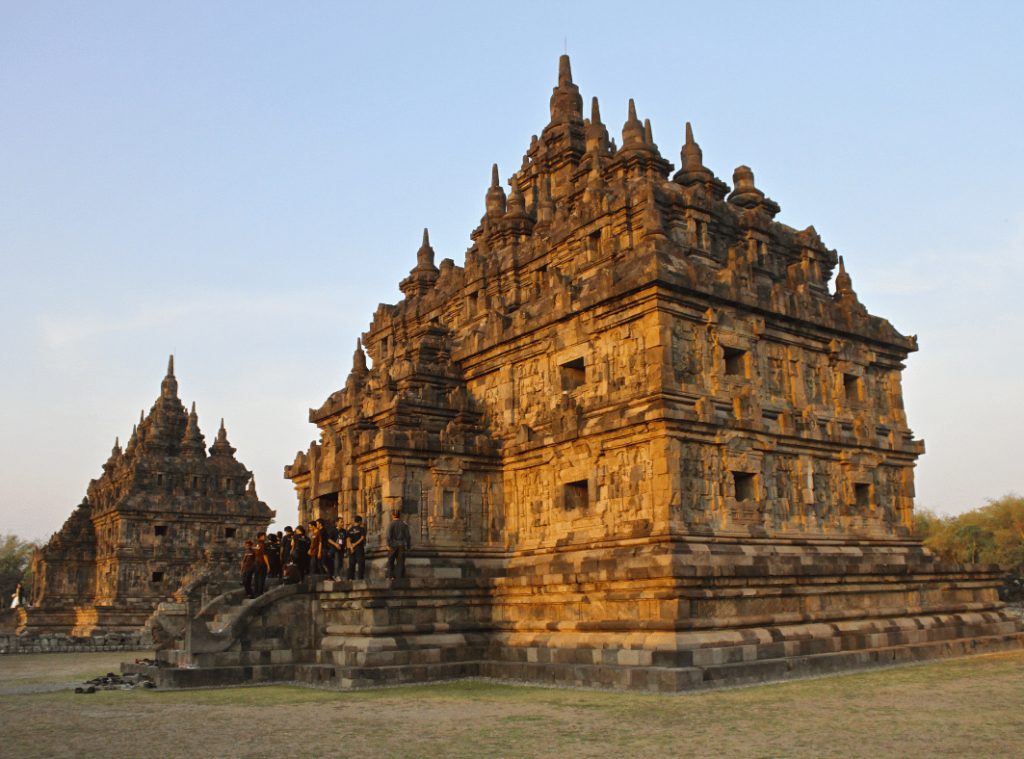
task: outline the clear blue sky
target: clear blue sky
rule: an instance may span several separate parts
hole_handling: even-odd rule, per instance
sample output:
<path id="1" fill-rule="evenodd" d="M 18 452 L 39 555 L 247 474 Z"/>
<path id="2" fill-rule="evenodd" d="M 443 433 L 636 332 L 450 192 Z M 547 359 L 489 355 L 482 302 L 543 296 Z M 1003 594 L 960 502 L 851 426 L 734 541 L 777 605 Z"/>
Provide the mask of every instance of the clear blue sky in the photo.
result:
<path id="1" fill-rule="evenodd" d="M 483 3 L 0 2 L 0 531 L 43 540 L 59 529 L 120 438 L 157 397 L 168 354 L 175 352 L 181 398 L 196 406 L 209 445 L 223 416 L 231 440 L 281 524 L 293 522 L 297 503 L 282 470 L 315 436 L 306 414 L 345 382 L 355 342 L 379 302 L 399 300 L 398 282 L 413 266 L 424 226 L 439 257 L 461 261 L 480 215 L 493 161 L 507 179 L 545 123 L 559 56 L 567 46 L 582 95 L 600 97 L 603 119 L 617 132 L 632 96 L 665 155 L 678 165 L 686 121 L 691 121 L 707 165 L 728 182 L 738 164 L 752 166 L 759 187 L 783 207 L 779 220 L 799 229 L 811 224 L 844 258 L 862 302 L 921 343 L 903 377 L 910 424 L 928 445 L 917 471 L 917 505 L 955 514 L 1024 487 L 1024 310 L 1019 289 L 1024 278 L 1024 129 L 1024 2 L 754 3 Z"/>

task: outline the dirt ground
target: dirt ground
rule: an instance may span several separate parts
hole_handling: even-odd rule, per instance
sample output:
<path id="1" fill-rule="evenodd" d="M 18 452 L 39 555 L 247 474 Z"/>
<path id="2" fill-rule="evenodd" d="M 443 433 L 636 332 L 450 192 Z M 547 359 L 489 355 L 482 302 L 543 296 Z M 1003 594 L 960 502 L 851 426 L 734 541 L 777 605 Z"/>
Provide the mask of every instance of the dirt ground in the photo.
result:
<path id="1" fill-rule="evenodd" d="M 57 654 L 0 658 L 0 754 L 6 759 L 46 757 L 161 759 L 192 758 L 298 759 L 308 757 L 541 757 L 576 758 L 745 757 L 761 759 L 842 757 L 962 759 L 1024 756 L 1024 652 L 962 659 L 832 678 L 689 695 L 670 696 L 551 689 L 470 682 L 347 693 L 290 686 L 275 686 L 179 692 L 139 690 L 77 695 L 70 691 L 40 692 L 55 683 L 73 683 L 112 671 L 125 654 Z"/>

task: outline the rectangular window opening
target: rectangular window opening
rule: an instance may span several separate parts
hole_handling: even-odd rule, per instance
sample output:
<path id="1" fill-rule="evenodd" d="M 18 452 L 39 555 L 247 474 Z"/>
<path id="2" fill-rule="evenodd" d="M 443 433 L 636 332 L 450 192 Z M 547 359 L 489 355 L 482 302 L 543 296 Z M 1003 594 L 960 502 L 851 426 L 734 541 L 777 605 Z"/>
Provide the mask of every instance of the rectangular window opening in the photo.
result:
<path id="1" fill-rule="evenodd" d="M 442 517 L 446 519 L 454 519 L 454 492 L 445 490 L 442 495 Z"/>
<path id="2" fill-rule="evenodd" d="M 226 539 L 231 539 L 235 537 L 237 533 L 237 528 L 231 527 L 225 527 L 224 534 Z"/>
<path id="3" fill-rule="evenodd" d="M 570 392 L 585 384 L 586 379 L 585 364 L 583 358 L 578 358 L 561 365 L 562 383 L 562 390 Z"/>
<path id="4" fill-rule="evenodd" d="M 157 474 L 156 478 L 158 486 L 162 486 L 164 482 L 164 478 L 163 474 Z"/>
<path id="5" fill-rule="evenodd" d="M 845 393 L 848 401 L 861 401 L 860 390 L 860 379 L 857 375 L 844 373 L 843 378 Z"/>
<path id="6" fill-rule="evenodd" d="M 577 482 L 567 483 L 564 490 L 565 508 L 566 511 L 580 510 L 586 510 L 589 504 L 588 480 L 582 480 Z"/>
<path id="7" fill-rule="evenodd" d="M 756 474 L 740 472 L 732 472 L 734 483 L 735 497 L 737 501 L 758 501 L 757 492 Z"/>
<path id="8" fill-rule="evenodd" d="M 858 511 L 864 511 L 872 509 L 871 484 L 854 484 L 855 499 L 855 503 Z"/>
<path id="9" fill-rule="evenodd" d="M 154 526 L 154 536 L 167 536 L 168 527 L 164 525 L 160 526 Z"/>
<path id="10" fill-rule="evenodd" d="M 152 582 L 157 583 L 164 581 L 164 572 L 160 571 L 153 571 L 152 574 Z"/>
<path id="11" fill-rule="evenodd" d="M 728 376 L 738 376 L 742 377 L 746 376 L 745 357 L 747 352 L 738 348 L 724 347 L 725 374 Z"/>

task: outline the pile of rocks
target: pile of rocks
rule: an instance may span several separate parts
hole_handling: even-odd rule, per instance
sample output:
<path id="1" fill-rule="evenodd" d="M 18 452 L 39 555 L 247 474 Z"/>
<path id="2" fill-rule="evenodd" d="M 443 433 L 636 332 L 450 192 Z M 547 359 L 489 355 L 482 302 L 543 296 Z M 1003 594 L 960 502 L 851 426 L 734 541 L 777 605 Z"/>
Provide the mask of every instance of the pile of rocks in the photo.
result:
<path id="1" fill-rule="evenodd" d="M 1024 603 L 1024 577 L 1011 573 L 1007 573 L 1004 577 L 1004 581 L 1003 585 L 999 590 L 999 596 L 1001 600 L 1009 604 L 1020 603 Z"/>
<path id="2" fill-rule="evenodd" d="M 131 690 L 139 687 L 148 689 L 152 689 L 157 687 L 151 678 L 144 674 L 120 675 L 113 673 L 107 673 L 107 675 L 86 681 L 83 686 L 75 688 L 75 694 L 91 694 L 101 690 L 107 691 L 114 690 Z"/>
<path id="3" fill-rule="evenodd" d="M 143 636 L 138 632 L 131 633 L 111 633 L 86 637 L 80 637 L 57 633 L 38 635 L 26 633 L 16 634 L 0 633 L 0 655 L 39 653 L 120 651 L 150 650 L 150 644 L 143 641 Z"/>

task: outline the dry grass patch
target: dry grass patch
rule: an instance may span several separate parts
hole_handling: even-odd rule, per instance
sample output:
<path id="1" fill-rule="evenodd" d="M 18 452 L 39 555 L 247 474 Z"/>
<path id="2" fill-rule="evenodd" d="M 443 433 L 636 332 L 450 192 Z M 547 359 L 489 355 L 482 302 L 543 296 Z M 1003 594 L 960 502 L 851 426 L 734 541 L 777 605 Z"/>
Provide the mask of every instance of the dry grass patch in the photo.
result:
<path id="1" fill-rule="evenodd" d="M 0 717 L 4 725 L 4 757 L 131 757 L 135 759 L 329 757 L 510 757 L 609 758 L 712 757 L 801 758 L 1008 757 L 1019 758 L 1024 727 L 1024 652 L 966 659 L 824 679 L 683 696 L 665 696 L 520 687 L 474 682 L 348 693 L 284 686 L 161 693 L 156 691 L 102 692 L 89 696 L 62 693 L 0 696 Z M 105 662 L 94 674 L 112 670 Z"/>

